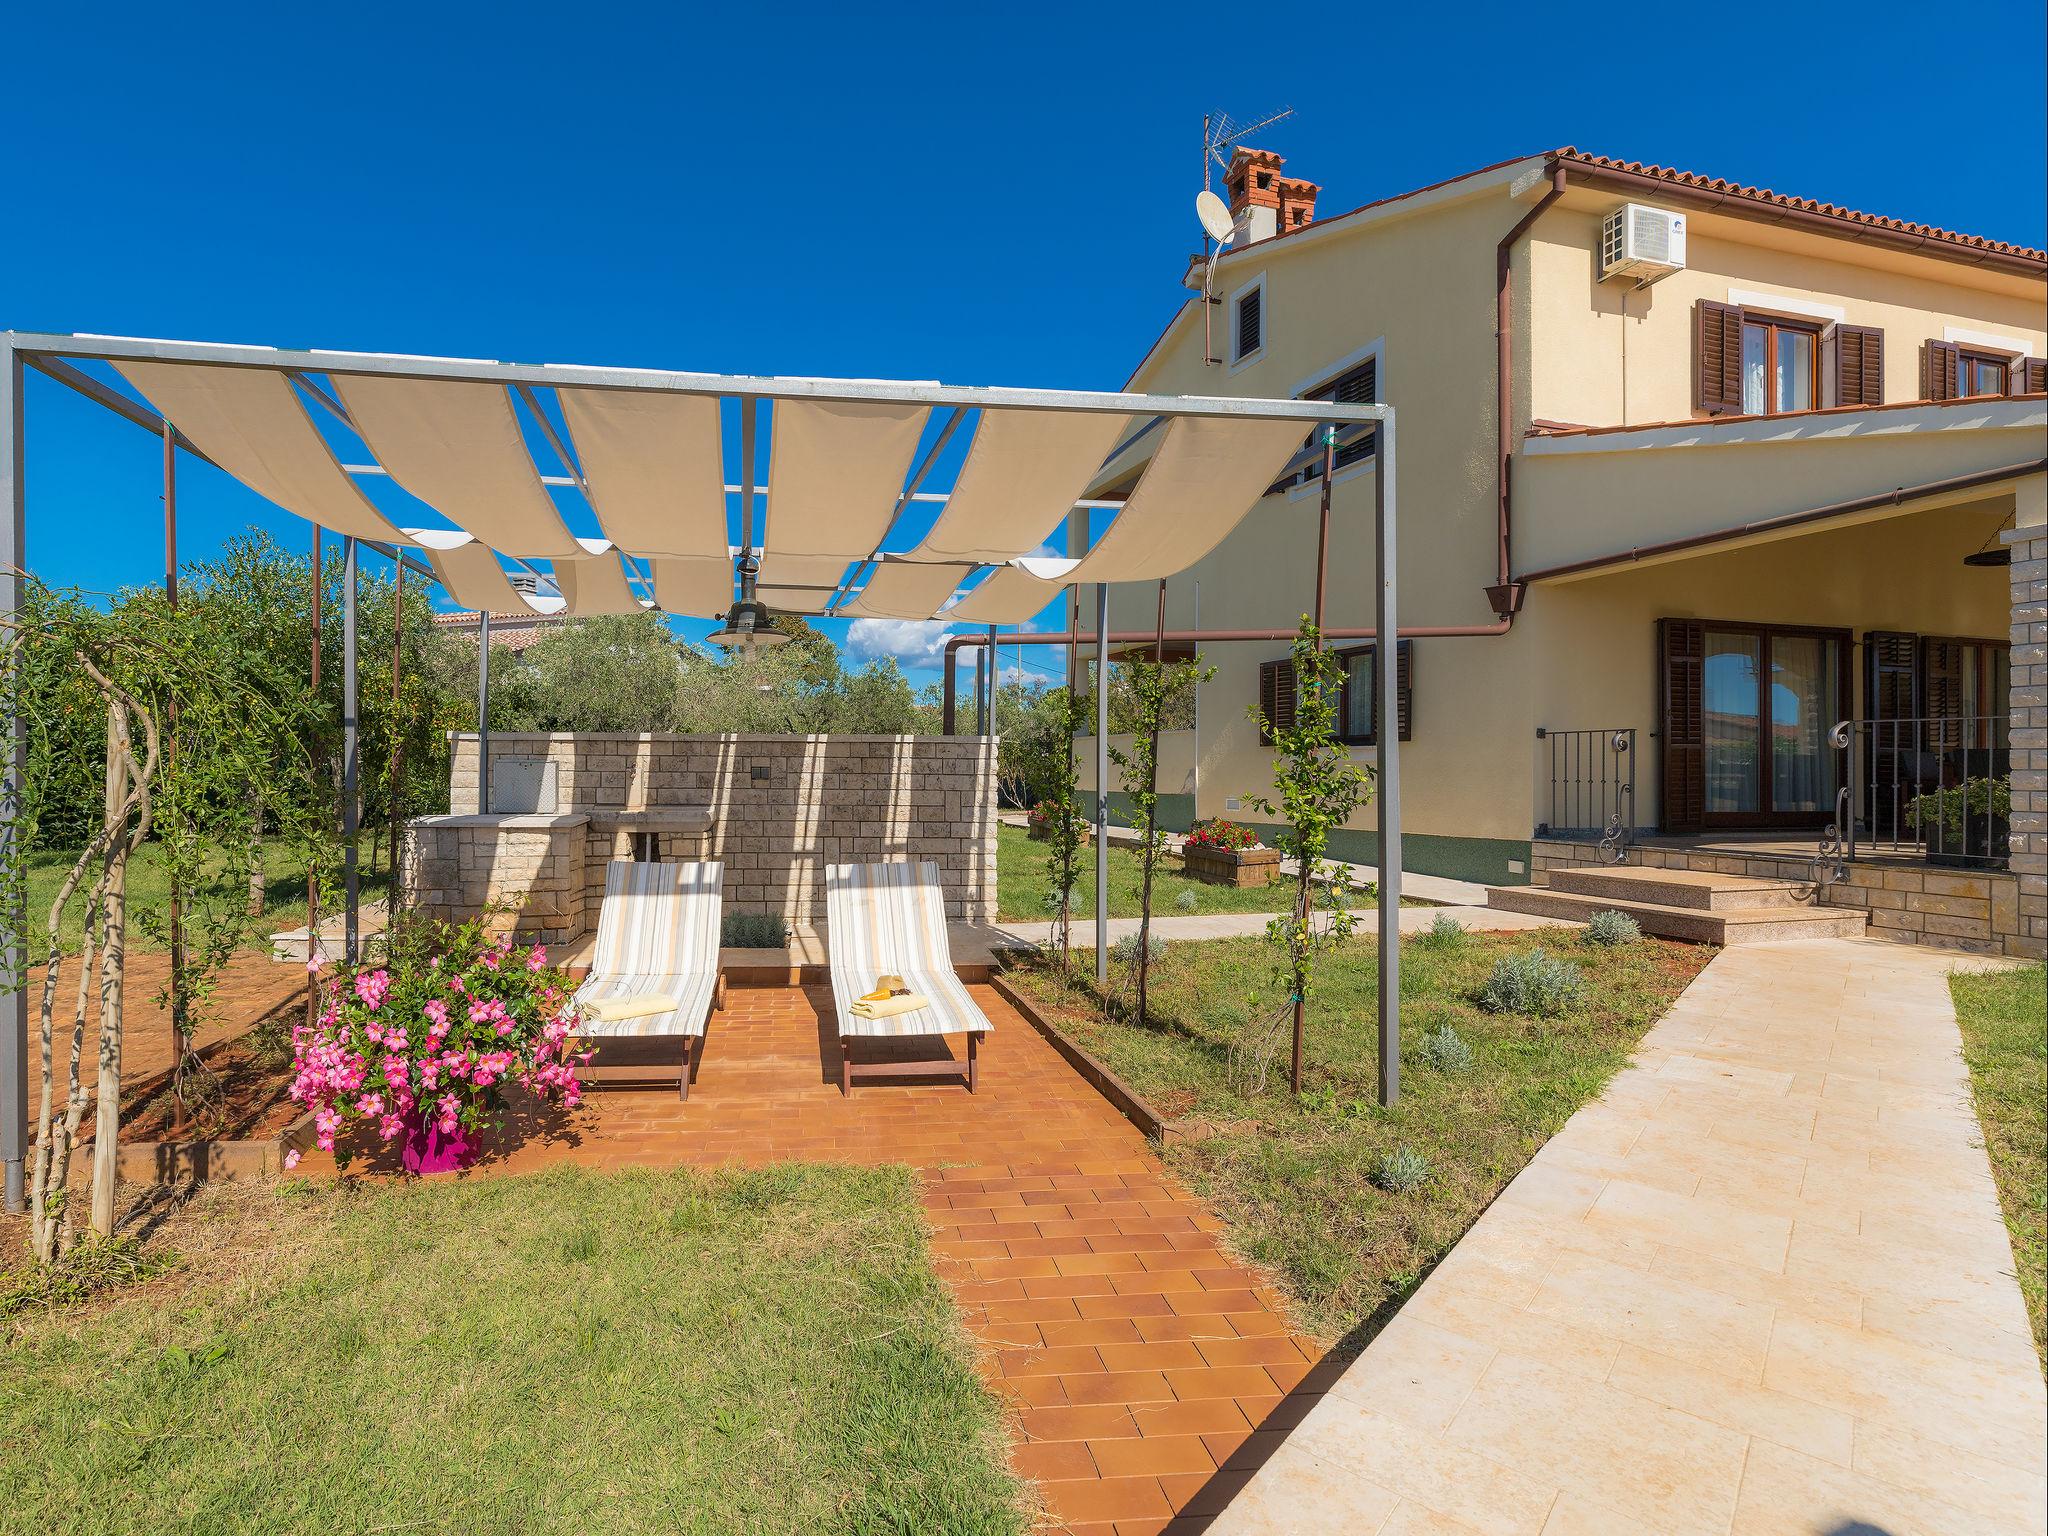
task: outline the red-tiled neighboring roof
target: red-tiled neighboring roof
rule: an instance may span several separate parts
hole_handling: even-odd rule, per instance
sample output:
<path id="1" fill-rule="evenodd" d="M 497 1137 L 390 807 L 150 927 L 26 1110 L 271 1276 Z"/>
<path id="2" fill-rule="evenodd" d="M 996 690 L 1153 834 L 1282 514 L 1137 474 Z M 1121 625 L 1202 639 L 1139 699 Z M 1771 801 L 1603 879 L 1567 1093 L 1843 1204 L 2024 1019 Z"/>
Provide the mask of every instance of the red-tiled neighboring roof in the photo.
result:
<path id="1" fill-rule="evenodd" d="M 495 613 L 491 614 L 493 647 L 501 646 L 516 653 L 530 647 L 547 631 L 560 626 L 563 622 L 561 616 L 529 613 Z M 477 629 L 479 615 L 472 610 L 433 614 L 435 627 L 471 633 Z"/>
<path id="2" fill-rule="evenodd" d="M 1567 146 L 1553 152 L 1554 157 L 1591 168 L 1614 170 L 1657 179 L 1677 186 L 1840 219 L 1860 225 L 1964 247 L 2048 263 L 2047 251 L 1862 211 L 1654 164 L 1595 155 Z"/>

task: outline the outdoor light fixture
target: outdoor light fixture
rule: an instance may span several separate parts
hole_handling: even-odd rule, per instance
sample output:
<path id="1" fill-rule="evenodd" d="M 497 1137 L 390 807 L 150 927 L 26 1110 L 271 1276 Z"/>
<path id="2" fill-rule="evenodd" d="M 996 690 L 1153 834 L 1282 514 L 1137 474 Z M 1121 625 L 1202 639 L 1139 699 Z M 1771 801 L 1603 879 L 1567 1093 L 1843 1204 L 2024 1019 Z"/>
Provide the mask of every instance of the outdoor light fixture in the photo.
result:
<path id="1" fill-rule="evenodd" d="M 2014 519 L 2008 516 L 1985 540 L 1977 550 L 1963 557 L 1962 562 L 1965 566 L 1982 568 L 2009 567 L 2011 560 L 2011 551 L 2009 547 L 1996 543 L 2004 529 L 2012 524 Z"/>
<path id="2" fill-rule="evenodd" d="M 755 597 L 757 566 L 751 557 L 740 561 L 741 598 L 731 606 L 718 630 L 706 637 L 710 642 L 728 649 L 748 649 L 785 644 L 790 637 L 772 626 L 770 610 Z"/>

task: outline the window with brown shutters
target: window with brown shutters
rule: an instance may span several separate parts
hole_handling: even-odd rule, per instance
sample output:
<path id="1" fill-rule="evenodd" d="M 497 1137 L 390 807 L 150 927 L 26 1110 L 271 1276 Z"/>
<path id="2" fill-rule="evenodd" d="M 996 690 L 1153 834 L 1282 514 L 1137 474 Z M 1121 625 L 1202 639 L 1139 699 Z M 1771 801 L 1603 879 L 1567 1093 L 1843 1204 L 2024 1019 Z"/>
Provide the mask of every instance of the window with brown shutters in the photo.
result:
<path id="1" fill-rule="evenodd" d="M 2021 394 L 2048 393 L 2048 358 L 2026 357 L 2017 361 L 2014 366 L 2014 393 Z"/>
<path id="2" fill-rule="evenodd" d="M 1323 400 L 1341 404 L 1377 403 L 1377 358 L 1371 358 L 1348 370 L 1329 383 L 1307 393 L 1303 398 Z M 1375 435 L 1372 426 L 1356 425 L 1341 428 L 1334 458 L 1335 467 L 1340 470 L 1370 457 L 1374 451 Z M 1320 478 L 1322 463 L 1318 458 L 1305 467 L 1299 479 L 1304 483 Z M 1304 447 L 1313 447 L 1319 442 L 1322 429 L 1319 425 L 1304 439 Z"/>
<path id="3" fill-rule="evenodd" d="M 1294 665 L 1290 657 L 1260 663 L 1258 706 L 1261 744 L 1273 744 L 1275 732 L 1290 729 L 1294 722 L 1296 690 Z"/>
<path id="4" fill-rule="evenodd" d="M 1824 373 L 1828 388 L 1826 404 L 1840 406 L 1874 406 L 1883 404 L 1883 332 L 1879 328 L 1838 323 L 1828 328 L 1824 338 Z"/>
<path id="5" fill-rule="evenodd" d="M 1331 652 L 1339 670 L 1336 706 L 1338 739 L 1349 745 L 1375 746 L 1377 739 L 1377 696 L 1370 681 L 1371 667 L 1354 667 L 1354 662 L 1374 656 L 1375 645 L 1364 645 Z M 1291 657 L 1260 663 L 1259 677 L 1260 741 L 1270 746 L 1275 729 L 1286 730 L 1294 724 L 1297 693 L 1296 673 Z M 1398 673 L 1396 683 L 1399 740 L 1411 740 L 1413 728 L 1413 668 L 1412 641 L 1397 642 Z"/>
<path id="6" fill-rule="evenodd" d="M 1921 398 L 1930 401 L 1944 401 L 1958 398 L 1961 348 L 1957 344 L 1930 339 L 1924 346 L 1921 371 Z"/>
<path id="7" fill-rule="evenodd" d="M 1660 829 L 1668 834 L 1700 831 L 1705 811 L 1705 750 L 1704 687 L 1705 625 L 1701 620 L 1666 618 L 1658 622 L 1660 717 L 1659 748 L 1660 770 Z"/>
<path id="8" fill-rule="evenodd" d="M 1743 409 L 1742 367 L 1743 333 L 1743 309 L 1702 299 L 1697 302 L 1695 326 L 1695 408 L 1710 414 L 1740 414 Z"/>
<path id="9" fill-rule="evenodd" d="M 1338 702 L 1338 731 L 1340 739 L 1351 745 L 1375 745 L 1378 739 L 1377 686 L 1372 664 L 1376 654 L 1376 644 L 1341 649 L 1333 653 L 1343 675 Z M 1396 706 L 1398 719 L 1397 740 L 1411 739 L 1413 722 L 1413 673 L 1412 640 L 1397 641 Z"/>

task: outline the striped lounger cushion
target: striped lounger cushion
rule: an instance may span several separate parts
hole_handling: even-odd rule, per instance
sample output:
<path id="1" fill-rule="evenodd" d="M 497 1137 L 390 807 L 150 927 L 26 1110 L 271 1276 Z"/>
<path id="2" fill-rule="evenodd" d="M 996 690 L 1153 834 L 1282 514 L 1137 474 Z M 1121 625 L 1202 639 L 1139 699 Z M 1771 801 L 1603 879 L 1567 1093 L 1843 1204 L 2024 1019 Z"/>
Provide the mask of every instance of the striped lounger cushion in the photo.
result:
<path id="1" fill-rule="evenodd" d="M 952 968 L 943 895 L 937 863 L 925 861 L 876 864 L 842 864 L 827 866 L 827 935 L 835 1010 L 841 1036 L 912 1036 L 984 1031 L 992 1027 Z M 851 1003 L 875 988 L 878 976 L 889 973 L 900 975 L 910 989 L 930 1000 L 926 1008 L 879 1019 L 865 1019 L 851 1012 Z"/>
<path id="2" fill-rule="evenodd" d="M 576 1032 L 581 1037 L 704 1035 L 717 981 L 720 947 L 722 863 L 713 861 L 685 863 L 616 861 L 609 863 L 591 974 L 575 994 L 576 1002 L 665 994 L 677 1000 L 673 1010 L 620 1020 L 581 1019 Z"/>

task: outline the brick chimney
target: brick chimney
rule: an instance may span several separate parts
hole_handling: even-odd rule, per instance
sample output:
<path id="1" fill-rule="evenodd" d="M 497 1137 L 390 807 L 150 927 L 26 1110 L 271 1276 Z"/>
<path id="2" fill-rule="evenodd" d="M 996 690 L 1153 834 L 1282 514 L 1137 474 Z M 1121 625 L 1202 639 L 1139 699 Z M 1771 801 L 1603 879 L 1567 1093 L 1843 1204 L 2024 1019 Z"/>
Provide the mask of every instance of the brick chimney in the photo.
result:
<path id="1" fill-rule="evenodd" d="M 1319 184 L 1283 176 L 1284 158 L 1272 152 L 1241 146 L 1235 149 L 1225 177 L 1228 202 L 1238 231 L 1232 245 L 1240 246 L 1312 223 Z"/>

